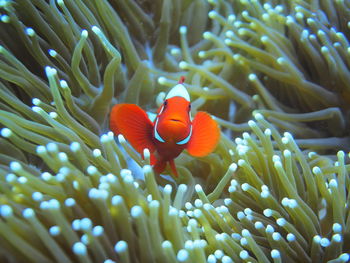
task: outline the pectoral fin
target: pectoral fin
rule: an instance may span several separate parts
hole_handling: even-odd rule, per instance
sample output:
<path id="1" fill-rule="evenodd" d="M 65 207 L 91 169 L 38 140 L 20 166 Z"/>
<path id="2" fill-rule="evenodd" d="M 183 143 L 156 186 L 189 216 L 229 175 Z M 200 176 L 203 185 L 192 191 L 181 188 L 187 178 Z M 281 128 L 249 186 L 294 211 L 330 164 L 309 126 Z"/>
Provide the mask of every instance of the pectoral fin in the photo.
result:
<path id="1" fill-rule="evenodd" d="M 151 153 L 155 151 L 155 147 L 152 136 L 153 124 L 149 119 L 146 112 L 136 105 L 134 104 L 116 104 L 112 109 L 110 117 L 110 129 L 116 134 L 122 134 L 126 139 L 133 147 L 136 151 L 143 155 L 143 149 L 148 148 Z"/>
<path id="2" fill-rule="evenodd" d="M 190 155 L 197 157 L 201 157 L 205 156 L 209 154 L 214 150 L 218 143 L 220 138 L 220 130 L 217 123 L 212 118 L 208 113 L 204 112 L 198 112 L 195 116 L 192 125 L 193 125 L 193 129 L 191 138 L 187 146 L 187 149 Z"/>

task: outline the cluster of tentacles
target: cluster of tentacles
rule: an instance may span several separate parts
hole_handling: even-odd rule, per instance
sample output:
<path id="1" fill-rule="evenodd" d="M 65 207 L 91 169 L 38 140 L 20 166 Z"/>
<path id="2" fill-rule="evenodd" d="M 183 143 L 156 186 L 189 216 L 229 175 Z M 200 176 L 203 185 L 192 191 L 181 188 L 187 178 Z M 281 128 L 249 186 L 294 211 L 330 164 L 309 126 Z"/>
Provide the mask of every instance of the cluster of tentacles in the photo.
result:
<path id="1" fill-rule="evenodd" d="M 350 169 L 348 152 L 350 148 L 350 44 L 350 3 L 344 0 L 327 1 L 295 0 L 291 1 L 225 0 L 88 1 L 76 0 L 1 0 L 0 8 L 0 262 L 224 262 L 348 262 L 350 238 Z M 142 159 L 121 135 L 116 139 L 108 126 L 109 111 L 114 104 L 124 102 L 138 104 L 152 113 L 161 104 L 168 89 L 178 82 L 179 76 L 186 76 L 186 86 L 192 98 L 192 111 L 204 110 L 210 113 L 222 128 L 221 140 L 215 152 L 206 157 L 195 159 L 184 153 L 176 161 L 180 176 L 176 179 L 166 176 L 155 176 L 148 158 Z"/>

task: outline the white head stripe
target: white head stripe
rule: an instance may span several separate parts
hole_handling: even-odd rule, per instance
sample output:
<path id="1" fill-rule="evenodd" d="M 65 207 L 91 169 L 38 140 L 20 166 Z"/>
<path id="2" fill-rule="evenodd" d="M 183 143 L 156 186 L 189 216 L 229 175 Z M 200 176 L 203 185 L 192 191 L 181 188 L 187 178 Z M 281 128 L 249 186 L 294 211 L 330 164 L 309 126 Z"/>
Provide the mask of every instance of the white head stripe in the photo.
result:
<path id="1" fill-rule="evenodd" d="M 191 115 L 191 111 L 189 111 L 189 118 L 192 123 L 192 119 L 193 120 Z"/>
<path id="2" fill-rule="evenodd" d="M 182 97 L 188 101 L 190 101 L 190 97 L 188 92 L 184 85 L 182 84 L 177 84 L 170 90 L 165 99 L 167 99 L 178 96 Z"/>
<path id="3" fill-rule="evenodd" d="M 162 113 L 164 109 L 164 105 L 163 104 L 158 114 L 159 115 Z"/>
<path id="4" fill-rule="evenodd" d="M 190 131 L 188 136 L 184 139 L 176 143 L 178 145 L 183 145 L 189 142 L 190 139 L 192 134 L 192 124 L 190 127 Z"/>
<path id="5" fill-rule="evenodd" d="M 158 121 L 159 119 L 157 118 L 154 128 L 154 135 L 157 140 L 164 143 L 165 141 L 166 140 L 162 139 L 157 130 Z"/>

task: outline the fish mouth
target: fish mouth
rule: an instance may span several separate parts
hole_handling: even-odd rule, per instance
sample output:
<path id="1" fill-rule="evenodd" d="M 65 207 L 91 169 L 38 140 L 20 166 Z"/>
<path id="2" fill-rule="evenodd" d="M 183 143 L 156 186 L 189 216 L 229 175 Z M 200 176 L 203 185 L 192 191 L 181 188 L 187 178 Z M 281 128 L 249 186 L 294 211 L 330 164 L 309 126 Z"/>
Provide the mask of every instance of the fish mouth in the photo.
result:
<path id="1" fill-rule="evenodd" d="M 186 123 L 182 120 L 178 118 L 170 118 L 169 117 L 168 122 L 170 125 L 181 126 L 186 126 Z"/>

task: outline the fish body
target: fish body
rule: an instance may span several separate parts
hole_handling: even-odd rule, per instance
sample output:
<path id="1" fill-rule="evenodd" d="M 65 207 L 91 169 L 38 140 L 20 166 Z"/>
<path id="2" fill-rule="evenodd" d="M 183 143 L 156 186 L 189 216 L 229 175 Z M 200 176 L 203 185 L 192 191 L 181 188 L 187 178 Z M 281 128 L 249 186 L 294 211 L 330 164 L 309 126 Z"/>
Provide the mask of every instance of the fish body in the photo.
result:
<path id="1" fill-rule="evenodd" d="M 174 160 L 186 148 L 190 155 L 198 157 L 206 156 L 214 150 L 220 138 L 220 131 L 217 124 L 207 112 L 198 112 L 192 121 L 191 110 L 190 97 L 181 79 L 180 82 L 169 91 L 163 103 L 159 108 L 154 122 L 151 122 L 145 111 L 135 104 L 117 104 L 112 109 L 110 119 L 110 128 L 116 134 L 122 134 L 136 150 L 142 155 L 145 148 L 148 148 L 151 154 L 151 163 L 155 172 L 159 173 L 163 172 L 168 162 L 174 175 L 178 176 Z"/>

